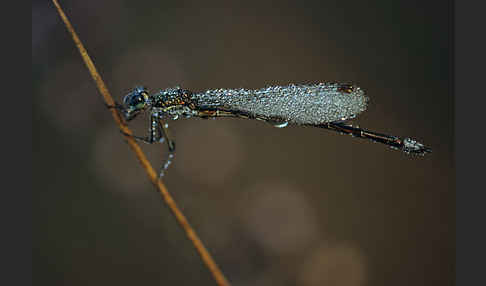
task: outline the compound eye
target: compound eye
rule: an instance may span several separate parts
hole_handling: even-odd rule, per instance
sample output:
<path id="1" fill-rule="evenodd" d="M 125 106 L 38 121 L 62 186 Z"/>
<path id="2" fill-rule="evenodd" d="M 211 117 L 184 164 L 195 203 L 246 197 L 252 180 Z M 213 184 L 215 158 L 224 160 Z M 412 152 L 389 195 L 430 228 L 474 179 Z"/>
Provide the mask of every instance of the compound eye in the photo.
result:
<path id="1" fill-rule="evenodd" d="M 131 95 L 132 94 L 127 94 L 123 99 L 123 103 L 125 106 L 129 106 Z"/>
<path id="2" fill-rule="evenodd" d="M 145 100 L 142 94 L 140 94 L 140 95 L 136 97 L 133 103 L 134 106 L 138 109 L 140 109 L 144 107 L 145 105 Z"/>
<path id="3" fill-rule="evenodd" d="M 146 101 L 148 97 L 148 94 L 144 91 L 135 90 L 135 91 L 131 93 L 126 96 L 125 97 L 123 101 L 125 105 L 126 106 L 130 108 L 137 109 L 141 109 L 145 107 Z"/>

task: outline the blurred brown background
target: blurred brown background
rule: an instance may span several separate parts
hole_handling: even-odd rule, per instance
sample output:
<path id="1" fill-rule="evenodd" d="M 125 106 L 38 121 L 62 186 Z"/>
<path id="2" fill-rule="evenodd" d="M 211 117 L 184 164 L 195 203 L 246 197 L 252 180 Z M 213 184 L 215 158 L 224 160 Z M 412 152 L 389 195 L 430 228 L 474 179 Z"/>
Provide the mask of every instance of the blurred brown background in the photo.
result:
<path id="1" fill-rule="evenodd" d="M 164 181 L 225 274 L 234 285 L 452 285 L 455 277 L 455 182 L 453 152 L 453 98 L 451 92 L 450 9 L 445 1 L 312 1 L 290 2 L 261 0 L 240 2 L 216 1 L 65 1 L 61 3 L 112 93 L 119 100 L 134 85 L 143 84 L 154 90 L 178 85 L 194 91 L 216 88 L 260 88 L 268 85 L 335 81 L 356 83 L 366 91 L 371 100 L 368 110 L 353 122 L 371 130 L 401 136 L 411 136 L 432 147 L 434 153 L 425 157 L 411 157 L 383 146 L 319 129 L 294 127 L 278 129 L 260 122 L 233 119 L 211 120 L 182 120 L 169 123 L 177 144 L 177 156 Z M 33 269 L 35 285 L 215 285 L 208 271 L 152 186 L 116 127 L 68 34 L 50 2 L 34 1 L 32 7 L 32 50 L 34 97 L 33 119 L 35 172 Z M 157 169 L 165 157 L 166 146 L 142 146 Z M 137 133 L 144 136 L 148 119 L 141 117 L 133 125 Z"/>

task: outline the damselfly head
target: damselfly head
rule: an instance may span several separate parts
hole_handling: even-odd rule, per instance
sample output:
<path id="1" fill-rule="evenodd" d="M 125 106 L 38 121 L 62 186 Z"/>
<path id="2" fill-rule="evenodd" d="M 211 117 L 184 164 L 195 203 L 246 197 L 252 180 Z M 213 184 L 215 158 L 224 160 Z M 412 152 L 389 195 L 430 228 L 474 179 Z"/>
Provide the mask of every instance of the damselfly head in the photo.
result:
<path id="1" fill-rule="evenodd" d="M 126 95 L 123 100 L 123 104 L 125 108 L 126 116 L 130 118 L 132 114 L 142 110 L 149 104 L 149 96 L 146 88 L 144 87 L 139 86 L 134 88 L 131 92 Z"/>

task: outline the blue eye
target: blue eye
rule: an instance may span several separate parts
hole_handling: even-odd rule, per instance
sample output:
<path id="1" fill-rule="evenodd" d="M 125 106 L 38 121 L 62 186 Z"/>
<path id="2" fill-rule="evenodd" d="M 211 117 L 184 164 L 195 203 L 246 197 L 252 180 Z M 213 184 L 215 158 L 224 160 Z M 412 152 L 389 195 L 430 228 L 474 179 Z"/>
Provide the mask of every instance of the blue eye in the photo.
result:
<path id="1" fill-rule="evenodd" d="M 136 88 L 134 91 L 124 97 L 123 101 L 126 107 L 136 109 L 141 109 L 145 107 L 146 103 L 147 94 L 145 90 L 140 88 Z"/>

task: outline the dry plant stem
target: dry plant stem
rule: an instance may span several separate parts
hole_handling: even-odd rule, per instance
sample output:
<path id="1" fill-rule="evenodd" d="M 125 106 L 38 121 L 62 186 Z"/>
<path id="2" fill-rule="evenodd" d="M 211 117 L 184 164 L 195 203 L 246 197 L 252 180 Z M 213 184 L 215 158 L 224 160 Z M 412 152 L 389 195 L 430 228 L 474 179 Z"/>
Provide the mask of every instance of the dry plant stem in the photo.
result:
<path id="1" fill-rule="evenodd" d="M 218 285 L 230 285 L 224 275 L 216 264 L 200 239 L 190 225 L 186 218 L 177 206 L 174 200 L 166 188 L 162 181 L 158 178 L 157 174 L 136 142 L 131 136 L 132 132 L 128 128 L 124 120 L 115 109 L 111 109 L 113 117 L 122 132 L 129 135 L 125 136 L 129 145 L 136 155 L 146 172 L 151 182 L 155 185 L 178 222 L 185 231 L 187 236 L 194 246 L 205 264 L 212 274 Z M 104 98 L 106 103 L 111 106 L 114 105 L 114 101 L 94 65 L 87 52 L 60 6 L 57 0 L 52 0 L 68 30 L 72 36 L 73 40 L 78 48 L 83 59 L 100 92 Z"/>

